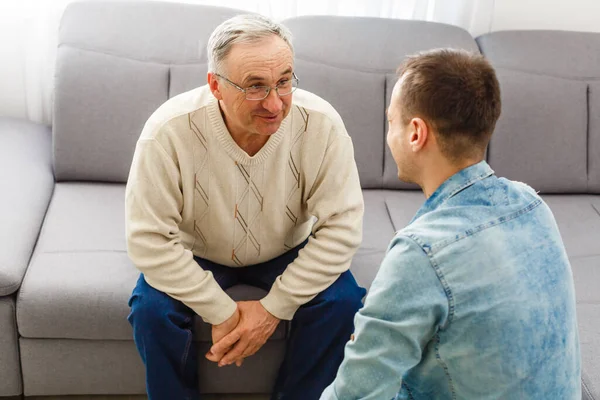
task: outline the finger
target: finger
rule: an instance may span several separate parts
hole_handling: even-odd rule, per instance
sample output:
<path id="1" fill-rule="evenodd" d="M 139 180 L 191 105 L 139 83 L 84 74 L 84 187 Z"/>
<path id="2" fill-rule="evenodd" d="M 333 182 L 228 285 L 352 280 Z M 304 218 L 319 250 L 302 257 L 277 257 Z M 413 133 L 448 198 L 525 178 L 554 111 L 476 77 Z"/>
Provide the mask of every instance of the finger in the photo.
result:
<path id="1" fill-rule="evenodd" d="M 243 358 L 247 358 L 253 355 L 262 347 L 264 343 L 258 343 L 254 342 L 256 343 L 250 343 L 244 352 L 241 356 Z"/>
<path id="2" fill-rule="evenodd" d="M 213 354 L 213 355 L 217 355 L 221 356 L 227 352 L 236 342 L 238 342 L 241 337 L 241 333 L 239 329 L 235 329 L 220 340 L 212 346 L 209 352 Z"/>
<path id="3" fill-rule="evenodd" d="M 237 367 L 241 367 L 244 361 L 245 360 L 241 359 L 236 361 L 236 365 Z"/>
<path id="4" fill-rule="evenodd" d="M 246 349 L 248 345 L 248 340 L 239 340 L 235 345 L 230 351 L 226 353 L 224 357 L 220 360 L 219 365 L 220 366 L 228 365 L 238 360 Z"/>
<path id="5" fill-rule="evenodd" d="M 214 354 L 209 351 L 209 352 L 205 354 L 205 358 L 209 360 L 210 361 L 214 362 L 218 362 L 219 361 L 218 356 Z"/>
<path id="6" fill-rule="evenodd" d="M 228 347 L 222 354 L 215 354 L 210 351 L 210 349 L 208 353 L 206 353 L 205 357 L 210 361 L 215 362 L 219 362 L 225 353 L 226 354 L 231 348 L 232 347 Z"/>

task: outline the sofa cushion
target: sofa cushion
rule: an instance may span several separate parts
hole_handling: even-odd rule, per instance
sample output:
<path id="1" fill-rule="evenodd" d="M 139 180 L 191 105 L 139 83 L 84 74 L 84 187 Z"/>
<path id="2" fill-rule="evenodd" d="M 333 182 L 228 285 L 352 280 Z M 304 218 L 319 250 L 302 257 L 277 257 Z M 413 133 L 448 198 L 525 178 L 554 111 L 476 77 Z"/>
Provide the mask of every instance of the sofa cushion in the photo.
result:
<path id="1" fill-rule="evenodd" d="M 374 18 L 365 17 L 357 18 L 338 16 L 302 16 L 283 20 L 282 23 L 290 29 L 294 36 L 294 45 L 297 59 L 321 63 L 332 66 L 367 71 L 386 73 L 395 71 L 406 55 L 427 49 L 442 47 L 457 47 L 478 52 L 477 44 L 467 31 L 458 27 L 433 22 Z"/>
<path id="2" fill-rule="evenodd" d="M 544 193 L 586 193 L 587 186 L 587 85 L 583 82 L 496 68 L 502 92 L 502 113 L 490 142 L 488 154 L 488 162 L 498 175 L 527 183 L 535 189 Z"/>
<path id="3" fill-rule="evenodd" d="M 507 31 L 495 32 L 481 36 L 476 39 L 482 53 L 498 67 L 506 68 L 542 74 L 575 79 L 600 78 L 600 34 L 596 33 L 557 31 L 530 31 Z"/>
<path id="4" fill-rule="evenodd" d="M 600 255 L 600 248 L 598 244 L 600 240 L 600 196 L 590 195 L 543 195 L 542 197 L 551 209 L 557 222 L 560 232 L 568 254 L 570 258 L 584 257 L 596 255 Z"/>
<path id="5" fill-rule="evenodd" d="M 37 247 L 20 291 L 17 314 L 20 335 L 29 338 L 46 338 L 131 340 L 133 335 L 126 318 L 129 312 L 128 301 L 140 273 L 131 263 L 126 252 L 124 220 L 124 184 L 58 183 L 56 187 L 38 243 Z M 266 293 L 258 289 L 245 286 L 238 286 L 228 290 L 235 300 L 260 299 Z M 210 327 L 197 318 L 196 340 L 210 340 Z M 286 324 L 281 324 L 272 339 L 283 339 L 286 333 Z"/>
<path id="6" fill-rule="evenodd" d="M 543 132 L 531 136 L 537 140 L 537 146 L 532 146 L 532 141 L 525 138 L 525 144 L 514 157 L 506 155 L 502 166 L 513 170 L 508 171 L 518 179 L 519 169 L 522 178 L 527 178 L 534 187 L 548 192 L 573 192 L 600 193 L 600 113 L 600 104 L 597 93 L 600 88 L 598 81 L 600 77 L 600 33 L 553 31 L 506 31 L 487 34 L 476 39 L 482 52 L 498 69 L 540 76 L 548 78 L 545 90 L 514 82 L 510 91 L 521 94 L 508 105 L 504 102 L 502 122 L 507 106 L 512 111 L 521 110 L 519 116 L 515 114 L 508 129 L 519 130 L 511 135 L 515 141 L 517 135 L 532 129 L 549 131 L 549 135 Z M 576 126 L 571 125 L 574 113 L 582 115 L 581 104 L 587 102 L 585 109 L 586 138 L 582 139 L 580 115 Z M 503 148 L 495 150 L 504 151 L 519 149 L 517 145 L 505 142 Z M 567 82 L 579 87 L 577 97 L 573 98 L 573 88 L 566 90 Z M 523 163 L 523 152 L 530 156 L 524 158 L 537 161 L 535 167 L 530 160 L 528 169 Z M 589 90 L 589 99 L 582 100 L 584 91 Z M 585 170 L 587 181 L 586 188 L 582 183 Z M 581 153 L 582 144 L 587 147 L 585 155 Z M 555 182 L 551 181 L 556 172 L 559 179 Z M 541 152 L 546 153 L 546 158 L 539 158 Z M 543 133 L 546 141 L 537 139 Z M 560 81 L 550 79 L 560 77 Z M 537 187 L 539 182 L 544 187 Z"/>
<path id="7" fill-rule="evenodd" d="M 19 396 L 22 392 L 22 381 L 19 356 L 18 347 L 18 337 L 15 316 L 15 303 L 13 295 L 12 296 L 0 297 L 0 383 L 0 397 L 7 396 Z"/>
<path id="8" fill-rule="evenodd" d="M 293 32 L 298 74 L 301 86 L 322 96 L 338 109 L 355 144 L 357 162 L 363 188 L 403 188 L 410 187 L 398 181 L 394 163 L 385 141 L 387 127 L 385 113 L 395 78 L 394 73 L 406 55 L 429 49 L 441 47 L 456 47 L 478 52 L 477 45 L 468 32 L 460 28 L 442 24 L 420 21 L 404 21 L 376 18 L 353 18 L 334 16 L 305 16 L 287 19 L 282 22 Z M 373 38 L 377 38 L 377 43 L 373 44 Z"/>
<path id="9" fill-rule="evenodd" d="M 598 303 L 592 304 L 587 303 L 577 304 L 577 310 L 580 339 L 582 364 L 582 398 L 585 400 L 596 400 L 600 398 L 600 306 Z"/>
<path id="10" fill-rule="evenodd" d="M 63 45 L 58 50 L 57 61 L 53 133 L 55 175 L 58 181 L 73 180 L 87 180 L 113 182 L 126 182 L 135 145 L 147 119 L 168 97 L 168 86 L 169 68 L 165 65 L 145 62 Z"/>
<path id="11" fill-rule="evenodd" d="M 594 304 L 600 306 L 600 292 L 598 289 L 598 282 L 600 282 L 600 249 L 596 255 L 586 256 L 577 256 L 569 258 L 572 269 L 576 292 L 576 296 L 578 304 Z M 600 328 L 597 333 L 600 334 Z M 600 353 L 598 355 L 600 358 Z"/>
<path id="12" fill-rule="evenodd" d="M 216 7 L 196 7 L 183 4 L 124 2 L 93 2 L 85 5 L 75 2 L 66 9 L 61 22 L 55 84 L 54 125 L 54 162 L 57 181 L 78 180 L 113 182 L 126 182 L 135 144 L 147 119 L 169 96 L 169 79 L 170 65 L 207 61 L 205 46 L 211 32 L 219 23 L 241 11 Z"/>
<path id="13" fill-rule="evenodd" d="M 386 190 L 364 190 L 363 194 L 365 206 L 365 211 L 363 221 L 363 235 L 362 242 L 353 259 L 350 269 L 359 285 L 367 289 L 369 289 L 376 274 L 385 255 L 388 245 L 394 234 L 394 230 L 385 201 Z"/>
<path id="14" fill-rule="evenodd" d="M 363 226 L 363 240 L 361 245 L 354 257 L 351 266 L 351 270 L 357 281 L 363 287 L 369 289 L 377 273 L 391 241 L 396 231 L 400 229 L 410 221 L 424 200 L 423 194 L 419 191 L 371 190 L 364 190 L 363 194 L 365 205 L 365 212 Z"/>
<path id="15" fill-rule="evenodd" d="M 380 95 L 384 89 L 384 76 L 380 74 L 364 72 L 355 69 L 333 67 L 326 64 L 307 61 L 300 59 L 296 61 L 295 69 L 300 81 L 300 87 L 318 95 L 328 101 L 340 115 L 349 134 L 352 138 L 355 151 L 355 156 L 362 188 L 380 188 L 382 184 L 383 163 L 381 159 L 385 145 L 382 133 L 384 129 L 382 114 L 384 107 L 384 98 Z M 348 97 L 347 92 L 355 94 Z"/>
<path id="16" fill-rule="evenodd" d="M 71 2 L 62 16 L 60 28 L 59 45 L 68 45 L 96 50 L 100 52 L 134 59 L 166 64 L 182 64 L 207 61 L 206 46 L 210 34 L 220 23 L 233 16 L 245 12 L 229 8 L 164 2 L 106 1 Z"/>
<path id="17" fill-rule="evenodd" d="M 570 257 L 576 291 L 577 307 L 582 363 L 582 391 L 584 400 L 595 400 L 600 399 L 600 293 L 597 288 L 600 281 L 600 249 L 595 256 L 580 256 Z"/>
<path id="18" fill-rule="evenodd" d="M 588 189 L 590 193 L 600 194 L 600 82 L 592 82 L 589 86 L 589 127 L 588 150 Z"/>
<path id="19" fill-rule="evenodd" d="M 386 191 L 386 205 L 389 211 L 390 215 L 395 231 L 400 230 L 407 226 L 426 200 L 425 196 L 421 190 L 416 190 L 412 191 Z"/>
<path id="20" fill-rule="evenodd" d="M 132 340 L 84 340 L 62 339 L 35 339 L 21 338 L 20 342 L 25 396 L 54 396 L 61 399 L 69 399 L 68 395 L 80 395 L 79 399 L 93 399 L 92 395 L 103 395 L 102 399 L 109 398 L 128 399 L 133 395 L 145 395 L 145 373 L 143 364 Z M 286 342 L 282 341 L 268 341 L 255 355 L 246 359 L 242 367 L 231 366 L 221 368 L 204 358 L 211 344 L 204 342 L 198 343 L 199 383 L 201 393 L 269 393 L 272 388 L 284 355 Z M 209 399 L 222 398 L 214 396 Z"/>
<path id="21" fill-rule="evenodd" d="M 2 190 L 0 201 L 0 296 L 10 295 L 19 288 L 35 245 L 52 192 L 54 184 L 51 161 L 51 133 L 49 127 L 9 118 L 0 118 L 0 179 Z"/>
<path id="22" fill-rule="evenodd" d="M 208 63 L 203 63 L 201 64 L 171 65 L 170 69 L 170 75 L 169 98 L 185 92 L 204 85 L 207 84 Z"/>

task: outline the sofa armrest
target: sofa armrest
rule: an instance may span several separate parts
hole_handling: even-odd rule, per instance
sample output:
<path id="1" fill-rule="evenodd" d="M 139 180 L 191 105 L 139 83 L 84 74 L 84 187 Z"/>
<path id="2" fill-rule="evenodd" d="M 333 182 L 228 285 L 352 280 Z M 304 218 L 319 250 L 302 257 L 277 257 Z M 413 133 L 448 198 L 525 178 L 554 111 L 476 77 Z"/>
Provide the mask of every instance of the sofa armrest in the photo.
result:
<path id="1" fill-rule="evenodd" d="M 0 296 L 10 295 L 18 290 L 28 266 L 54 187 L 54 178 L 52 170 L 52 133 L 49 127 L 21 120 L 9 118 L 0 118 L 0 283 Z"/>

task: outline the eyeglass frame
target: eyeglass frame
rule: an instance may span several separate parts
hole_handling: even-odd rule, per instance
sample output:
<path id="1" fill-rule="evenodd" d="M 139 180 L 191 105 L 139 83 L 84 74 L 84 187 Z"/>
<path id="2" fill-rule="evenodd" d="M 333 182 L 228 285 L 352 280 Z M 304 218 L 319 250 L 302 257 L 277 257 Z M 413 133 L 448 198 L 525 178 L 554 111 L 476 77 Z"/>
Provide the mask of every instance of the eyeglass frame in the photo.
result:
<path id="1" fill-rule="evenodd" d="M 253 85 L 246 88 L 243 88 L 225 77 L 215 72 L 214 75 L 225 80 L 234 87 L 245 94 L 246 100 L 253 101 L 261 101 L 267 98 L 272 90 L 274 89 L 279 97 L 288 96 L 292 94 L 298 87 L 299 80 L 295 73 L 296 72 L 292 72 L 292 77 L 291 81 L 293 82 L 295 80 L 297 86 L 292 86 L 292 91 L 286 94 L 282 95 L 279 93 L 279 89 L 276 84 L 273 88 L 273 86 L 263 85 Z M 266 94 L 263 98 L 257 99 L 248 99 L 247 94 L 247 90 L 252 87 L 257 88 L 266 88 Z"/>

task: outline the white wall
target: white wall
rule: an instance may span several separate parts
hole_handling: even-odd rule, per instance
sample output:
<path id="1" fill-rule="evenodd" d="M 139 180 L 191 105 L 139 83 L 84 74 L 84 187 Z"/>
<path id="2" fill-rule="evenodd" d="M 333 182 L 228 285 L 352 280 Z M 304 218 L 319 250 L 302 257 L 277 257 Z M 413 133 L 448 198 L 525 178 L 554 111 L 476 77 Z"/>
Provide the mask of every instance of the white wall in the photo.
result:
<path id="1" fill-rule="evenodd" d="M 15 38 L 21 38 L 23 34 L 22 29 L 23 24 L 6 5 L 0 4 L 0 37 L 5 39 L 0 41 L 0 116 L 5 115 L 23 118 L 27 117 L 25 111 L 25 92 L 24 87 L 25 83 L 24 68 L 24 55 L 22 50 L 23 42 Z"/>
<path id="2" fill-rule="evenodd" d="M 600 32 L 600 0 L 495 0 L 495 6 L 492 24 L 492 31 L 507 30 L 513 30 L 544 29 Z"/>

